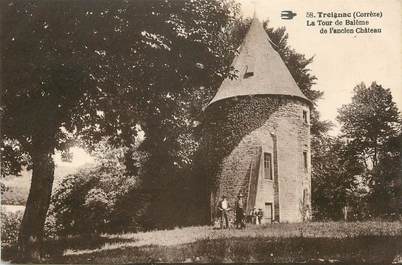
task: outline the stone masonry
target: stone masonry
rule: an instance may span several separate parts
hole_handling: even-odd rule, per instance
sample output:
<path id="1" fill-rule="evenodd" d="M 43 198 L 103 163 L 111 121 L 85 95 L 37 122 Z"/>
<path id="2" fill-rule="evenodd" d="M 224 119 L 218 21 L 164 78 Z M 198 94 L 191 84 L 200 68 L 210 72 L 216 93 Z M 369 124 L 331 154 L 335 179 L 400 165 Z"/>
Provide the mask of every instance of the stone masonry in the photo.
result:
<path id="1" fill-rule="evenodd" d="M 249 194 L 251 170 L 258 164 L 257 190 L 254 207 L 266 210 L 266 203 L 272 204 L 272 221 L 289 222 L 299 222 L 309 218 L 311 184 L 310 149 L 310 131 L 309 120 L 305 121 L 303 115 L 303 110 L 309 118 L 309 105 L 297 99 L 287 99 L 285 104 L 281 105 L 268 119 L 261 127 L 248 133 L 226 158 L 225 157 L 221 165 L 221 170 L 218 176 L 219 182 L 218 190 L 211 202 L 211 208 L 215 206 L 222 195 L 227 196 L 231 205 L 234 205 L 237 194 L 244 193 L 247 202 L 253 194 Z M 264 178 L 264 153 L 272 154 L 272 172 L 277 165 L 277 174 L 273 174 L 272 180 Z M 303 151 L 307 153 L 307 168 L 305 168 Z M 274 157 L 274 141 L 276 137 L 277 155 Z M 263 212 L 266 218 L 268 213 Z M 253 207 L 248 206 L 248 211 Z M 265 218 L 265 222 L 271 221 Z M 275 195 L 278 200 L 275 202 Z M 275 190 L 275 181 L 277 185 Z"/>

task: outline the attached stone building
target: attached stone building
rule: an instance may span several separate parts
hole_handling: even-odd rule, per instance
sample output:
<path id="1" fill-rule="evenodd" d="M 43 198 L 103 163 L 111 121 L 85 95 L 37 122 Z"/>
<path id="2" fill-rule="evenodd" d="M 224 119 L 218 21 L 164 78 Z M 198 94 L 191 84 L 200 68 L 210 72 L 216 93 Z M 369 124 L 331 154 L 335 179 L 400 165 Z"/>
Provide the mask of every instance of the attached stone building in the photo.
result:
<path id="1" fill-rule="evenodd" d="M 311 103 L 301 91 L 280 56 L 273 48 L 261 22 L 255 17 L 237 56 L 232 64 L 239 78 L 224 80 L 215 96 L 205 109 L 205 114 L 210 125 L 204 132 L 204 144 L 208 145 L 206 155 L 210 160 L 209 168 L 213 168 L 212 164 L 216 162 L 215 169 L 205 171 L 213 174 L 208 176 L 210 215 L 211 220 L 216 217 L 216 206 L 222 195 L 228 197 L 230 205 L 234 205 L 238 193 L 244 194 L 248 213 L 255 207 L 264 210 L 264 223 L 277 222 L 298 222 L 310 218 L 311 192 L 310 125 L 310 111 Z"/>

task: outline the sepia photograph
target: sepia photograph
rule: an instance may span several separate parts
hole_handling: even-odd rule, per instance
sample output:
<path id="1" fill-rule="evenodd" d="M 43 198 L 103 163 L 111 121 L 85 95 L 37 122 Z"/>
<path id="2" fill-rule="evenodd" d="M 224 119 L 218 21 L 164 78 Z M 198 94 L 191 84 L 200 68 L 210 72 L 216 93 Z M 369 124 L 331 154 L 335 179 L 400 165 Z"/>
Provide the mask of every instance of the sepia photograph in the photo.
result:
<path id="1" fill-rule="evenodd" d="M 0 0 L 0 54 L 1 264 L 122 264 L 145 263 L 359 263 L 402 264 L 402 0 L 334 0 Z"/>

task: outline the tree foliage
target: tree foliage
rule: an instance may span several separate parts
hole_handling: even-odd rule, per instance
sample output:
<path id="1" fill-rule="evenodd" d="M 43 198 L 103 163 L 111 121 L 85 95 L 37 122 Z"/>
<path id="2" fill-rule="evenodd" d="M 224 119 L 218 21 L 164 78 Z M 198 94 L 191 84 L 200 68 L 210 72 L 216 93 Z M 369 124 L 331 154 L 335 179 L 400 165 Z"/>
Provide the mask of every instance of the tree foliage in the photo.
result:
<path id="1" fill-rule="evenodd" d="M 343 105 L 339 111 L 338 120 L 341 124 L 341 135 L 337 137 L 331 137 L 325 134 L 312 138 L 312 145 L 316 145 L 312 171 L 313 185 L 313 204 L 316 212 L 315 217 L 319 219 L 338 219 L 342 218 L 344 206 L 348 208 L 348 219 L 365 219 L 376 216 L 389 217 L 396 216 L 400 209 L 401 188 L 400 137 L 400 122 L 399 113 L 390 91 L 374 82 L 368 87 L 363 83 L 355 87 L 351 103 Z"/>
<path id="2" fill-rule="evenodd" d="M 78 137 L 90 148 L 108 134 L 111 144 L 129 147 L 127 158 L 131 159 L 139 124 L 147 135 L 143 147 L 153 156 L 157 151 L 164 155 L 154 158 L 162 164 L 174 162 L 171 158 L 175 148 L 157 146 L 167 140 L 174 146 L 179 144 L 175 141 L 177 123 L 188 123 L 188 119 L 184 115 L 175 123 L 174 116 L 189 107 L 188 103 L 199 87 L 209 88 L 211 82 L 222 77 L 228 70 L 228 66 L 222 63 L 233 46 L 226 44 L 227 31 L 237 12 L 234 3 L 223 1 L 116 1 L 112 3 L 104 1 L 69 2 L 29 1 L 9 1 L 2 2 L 2 27 L 9 29 L 2 36 L 2 61 L 5 65 L 2 95 L 3 125 L 2 135 L 3 152 L 8 150 L 26 155 L 28 163 L 33 166 L 32 186 L 21 228 L 20 245 L 22 256 L 27 259 L 39 259 L 38 246 L 43 234 L 43 226 L 49 202 L 54 170 L 54 164 L 51 157 L 55 149 L 63 150 L 70 145 L 70 139 Z M 15 159 L 14 154 L 6 156 L 13 162 L 5 161 L 11 170 L 17 170 L 23 159 Z M 156 131 L 166 131 L 167 138 Z M 135 175 L 137 168 L 132 168 L 131 173 Z M 151 168 L 148 175 L 154 175 Z"/>
<path id="3" fill-rule="evenodd" d="M 314 218 L 318 220 L 328 219 L 335 220 L 343 219 L 343 208 L 348 205 L 350 206 L 360 198 L 360 193 L 365 191 L 359 187 L 356 176 L 361 170 L 360 165 L 354 163 L 354 155 L 350 153 L 344 141 L 337 137 L 332 137 L 328 135 L 314 140 L 315 144 L 320 147 L 316 149 L 312 169 L 312 178 L 314 181 L 312 184 L 312 204 L 314 208 Z"/>
<path id="4" fill-rule="evenodd" d="M 354 148 L 356 153 L 360 153 L 360 162 L 365 163 L 370 162 L 372 166 L 378 165 L 379 159 L 379 154 L 384 152 L 387 146 L 386 142 L 397 135 L 400 130 L 400 121 L 399 112 L 395 103 L 392 98 L 392 95 L 389 89 L 385 89 L 380 85 L 374 82 L 368 87 L 363 83 L 354 87 L 354 94 L 351 104 L 343 105 L 339 112 L 337 119 L 342 125 L 341 131 L 345 137 L 350 139 L 350 146 Z"/>
<path id="5" fill-rule="evenodd" d="M 95 156 L 98 165 L 94 168 L 80 170 L 78 173 L 65 177 L 56 190 L 53 195 L 48 218 L 54 220 L 54 228 L 56 235 L 63 236 L 82 234 L 92 234 L 106 232 L 120 232 L 131 228 L 132 232 L 143 227 L 139 222 L 144 208 L 144 202 L 139 196 L 137 192 L 140 182 L 138 176 L 133 176 L 127 173 L 125 162 L 125 156 L 127 147 L 121 148 L 113 148 L 104 141 L 96 149 L 92 154 Z M 135 152 L 138 161 L 144 160 L 145 156 L 139 152 Z M 135 193 L 137 197 L 132 196 L 131 200 L 125 199 L 129 193 Z"/>
<path id="6" fill-rule="evenodd" d="M 142 191 L 144 195 L 148 197 L 149 204 L 146 216 L 149 228 L 164 227 L 194 223 L 193 210 L 189 209 L 189 205 L 197 207 L 193 204 L 194 196 L 194 177 L 191 170 L 193 165 L 194 158 L 200 143 L 197 134 L 198 130 L 197 125 L 202 109 L 213 95 L 223 79 L 230 74 L 230 63 L 245 33 L 244 22 L 239 19 L 237 6 L 224 6 L 225 13 L 221 13 L 215 17 L 214 12 L 204 10 L 209 8 L 213 2 L 207 0 L 208 4 L 200 2 L 203 12 L 190 16 L 192 21 L 195 17 L 203 21 L 209 21 L 210 27 L 203 29 L 207 34 L 208 45 L 204 51 L 196 52 L 194 45 L 185 47 L 189 56 L 196 56 L 195 60 L 191 65 L 183 66 L 193 70 L 193 74 L 176 82 L 181 89 L 179 93 L 158 94 L 158 101 L 155 101 L 153 108 L 147 111 L 141 124 L 145 137 L 139 148 L 148 153 L 148 159 L 144 165 Z M 161 78 L 156 80 L 155 86 L 164 88 L 166 84 L 163 75 Z M 189 79 L 191 75 L 194 79 Z"/>
<path id="7" fill-rule="evenodd" d="M 374 82 L 368 88 L 363 82 L 354 88 L 354 93 L 351 104 L 343 105 L 339 112 L 337 119 L 342 124 L 341 131 L 343 135 L 348 141 L 347 147 L 348 153 L 345 158 L 351 160 L 355 165 L 361 169 L 358 173 L 367 183 L 370 189 L 367 199 L 370 204 L 370 210 L 373 215 L 387 215 L 397 213 L 401 207 L 400 202 L 400 182 L 401 176 L 400 154 L 401 150 L 400 141 L 401 128 L 400 119 L 400 114 L 396 105 L 392 98 L 391 91 Z"/>

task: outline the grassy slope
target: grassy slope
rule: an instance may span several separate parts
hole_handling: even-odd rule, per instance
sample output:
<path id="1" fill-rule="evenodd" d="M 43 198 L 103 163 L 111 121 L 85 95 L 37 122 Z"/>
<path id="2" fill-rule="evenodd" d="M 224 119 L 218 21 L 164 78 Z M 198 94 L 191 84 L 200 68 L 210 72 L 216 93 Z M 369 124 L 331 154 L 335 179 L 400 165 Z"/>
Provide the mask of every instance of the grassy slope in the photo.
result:
<path id="1" fill-rule="evenodd" d="M 391 263 L 402 248 L 402 237 L 365 237 L 338 239 L 326 238 L 298 238 L 275 238 L 271 239 L 263 238 L 232 238 L 209 240 L 202 240 L 192 243 L 174 246 L 148 246 L 105 250 L 95 253 L 63 257 L 53 260 L 54 263 L 105 263 L 109 264 L 118 263 L 151 262 L 183 262 L 187 261 L 194 262 L 283 262 L 328 261 L 361 262 Z"/>
<path id="2" fill-rule="evenodd" d="M 394 261 L 395 257 L 402 254 L 402 224 L 398 222 L 373 222 L 339 223 L 331 222 L 329 223 L 283 224 L 256 227 L 252 226 L 243 231 L 235 230 L 214 230 L 210 227 L 191 227 L 179 229 L 132 234 L 106 235 L 96 238 L 80 238 L 70 239 L 66 241 L 48 242 L 48 249 L 51 253 L 47 262 L 54 263 L 122 263 L 147 262 L 182 262 L 186 261 L 199 262 L 293 262 L 316 261 L 373 262 L 388 263 Z"/>

